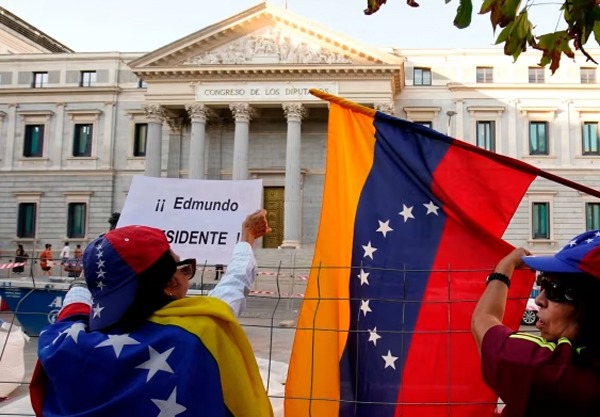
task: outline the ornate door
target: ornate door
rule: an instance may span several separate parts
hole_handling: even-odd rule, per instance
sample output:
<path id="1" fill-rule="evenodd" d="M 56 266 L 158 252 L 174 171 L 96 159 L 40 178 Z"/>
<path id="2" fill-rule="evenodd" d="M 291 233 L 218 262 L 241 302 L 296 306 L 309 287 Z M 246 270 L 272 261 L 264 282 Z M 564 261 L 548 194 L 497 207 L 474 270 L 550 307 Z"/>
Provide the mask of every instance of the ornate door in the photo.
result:
<path id="1" fill-rule="evenodd" d="M 270 226 L 273 230 L 271 233 L 263 237 L 263 248 L 276 248 L 282 244 L 284 233 L 284 187 L 264 187 L 264 203 L 263 207 L 267 210 L 267 218 Z"/>

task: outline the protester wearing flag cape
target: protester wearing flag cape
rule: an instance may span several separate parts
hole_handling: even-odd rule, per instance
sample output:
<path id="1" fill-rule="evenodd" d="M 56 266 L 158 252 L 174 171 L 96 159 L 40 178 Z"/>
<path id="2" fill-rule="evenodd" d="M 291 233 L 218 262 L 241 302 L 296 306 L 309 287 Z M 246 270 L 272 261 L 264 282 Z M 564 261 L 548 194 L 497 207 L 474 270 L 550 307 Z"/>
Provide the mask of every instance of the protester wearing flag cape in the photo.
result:
<path id="1" fill-rule="evenodd" d="M 528 250 L 520 248 L 514 250 L 501 260 L 487 280 L 487 287 L 475 309 L 472 320 L 472 327 L 476 342 L 482 356 L 483 379 L 506 404 L 502 417 L 559 416 L 591 417 L 600 415 L 600 310 L 597 305 L 600 298 L 600 230 L 586 232 L 574 238 L 554 256 L 532 256 Z M 502 324 L 507 296 L 514 270 L 526 266 L 541 272 L 536 279 L 541 291 L 535 302 L 540 308 L 536 325 L 540 332 L 540 336 L 517 332 Z"/>
<path id="2" fill-rule="evenodd" d="M 113 229 L 88 245 L 82 258 L 86 285 L 72 287 L 66 295 L 57 321 L 41 332 L 38 344 L 38 360 L 31 384 L 31 400 L 36 416 L 110 416 L 115 417 L 197 415 L 220 417 L 269 417 L 273 414 L 252 349 L 237 319 L 256 274 L 256 265 L 251 245 L 254 240 L 270 232 L 265 210 L 259 210 L 246 218 L 243 224 L 240 241 L 236 246 L 225 275 L 209 296 L 184 298 L 196 269 L 195 259 L 181 260 L 170 248 L 164 233 L 159 229 L 142 226 L 129 226 Z"/>

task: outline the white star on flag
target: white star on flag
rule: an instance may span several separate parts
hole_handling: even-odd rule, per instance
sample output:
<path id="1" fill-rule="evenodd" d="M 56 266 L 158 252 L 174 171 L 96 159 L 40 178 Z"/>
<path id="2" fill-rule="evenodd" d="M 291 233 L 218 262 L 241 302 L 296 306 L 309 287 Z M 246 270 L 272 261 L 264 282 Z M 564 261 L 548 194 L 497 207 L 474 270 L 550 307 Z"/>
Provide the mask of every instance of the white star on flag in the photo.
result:
<path id="1" fill-rule="evenodd" d="M 99 248 L 98 247 L 97 254 L 97 258 L 102 258 L 103 254 L 102 250 Z"/>
<path id="2" fill-rule="evenodd" d="M 85 332 L 85 328 L 86 328 L 85 324 L 80 322 L 76 322 L 66 330 L 66 337 L 71 337 L 76 344 L 78 343 L 78 336 L 80 332 Z"/>
<path id="3" fill-rule="evenodd" d="M 372 311 L 369 306 L 369 304 L 370 300 L 361 300 L 361 304 L 360 309 L 366 317 L 367 313 L 372 312 Z"/>
<path id="4" fill-rule="evenodd" d="M 428 204 L 423 204 L 427 209 L 427 211 L 426 215 L 432 214 L 439 215 L 437 211 L 439 208 L 439 207 L 435 205 L 431 200 Z"/>
<path id="5" fill-rule="evenodd" d="M 172 369 L 167 362 L 168 358 L 173 351 L 174 347 L 169 349 L 162 353 L 158 353 L 155 349 L 148 345 L 150 358 L 145 362 L 135 367 L 141 369 L 146 369 L 149 371 L 147 377 L 147 382 L 159 371 L 163 371 L 173 373 Z"/>
<path id="6" fill-rule="evenodd" d="M 98 270 L 97 273 L 97 279 L 104 278 L 104 277 L 106 273 L 104 270 Z"/>
<path id="7" fill-rule="evenodd" d="M 100 260 L 97 262 L 98 268 L 99 269 L 100 269 L 104 267 L 105 260 L 104 262 L 104 260 Z"/>
<path id="8" fill-rule="evenodd" d="M 390 227 L 389 226 L 389 220 L 388 220 L 385 222 L 378 220 L 379 224 L 379 228 L 375 231 L 377 232 L 381 232 L 382 233 L 385 238 L 387 233 L 394 230 Z"/>
<path id="9" fill-rule="evenodd" d="M 572 247 L 578 244 L 576 242 L 575 240 L 571 240 L 568 244 L 571 248 Z"/>
<path id="10" fill-rule="evenodd" d="M 95 346 L 95 348 L 104 347 L 108 346 L 113 347 L 115 353 L 117 358 L 118 358 L 123 349 L 127 345 L 133 345 L 140 344 L 140 342 L 130 337 L 129 338 L 129 334 L 124 334 L 120 335 L 108 335 L 108 339 Z"/>
<path id="11" fill-rule="evenodd" d="M 593 242 L 593 239 L 592 238 L 588 238 L 586 241 L 587 244 L 588 242 L 588 244 Z"/>
<path id="12" fill-rule="evenodd" d="M 96 284 L 98 288 L 102 291 L 103 291 L 103 288 L 107 285 L 105 284 L 104 284 L 102 280 L 98 280 L 97 284 Z"/>
<path id="13" fill-rule="evenodd" d="M 378 249 L 371 246 L 371 241 L 369 241 L 367 245 L 362 245 L 362 249 L 363 248 L 365 252 L 363 256 L 363 257 L 367 257 L 367 256 L 373 259 L 373 253 Z"/>
<path id="14" fill-rule="evenodd" d="M 92 308 L 93 312 L 93 318 L 100 317 L 101 317 L 101 314 L 102 310 L 106 307 L 100 307 L 99 302 L 97 305 Z"/>
<path id="15" fill-rule="evenodd" d="M 361 286 L 364 284 L 370 285 L 368 279 L 369 273 L 365 272 L 361 267 L 360 274 L 356 276 L 359 278 L 361 282 Z"/>
<path id="16" fill-rule="evenodd" d="M 598 231 L 596 231 L 595 234 L 596 237 L 600 237 L 600 230 Z"/>
<path id="17" fill-rule="evenodd" d="M 381 338 L 382 337 L 378 335 L 377 330 L 377 326 L 376 328 L 375 326 L 373 330 L 368 329 L 369 333 L 370 333 L 368 342 L 373 342 L 374 346 L 376 346 L 377 340 Z"/>
<path id="18" fill-rule="evenodd" d="M 176 386 L 173 391 L 167 400 L 151 399 L 152 402 L 159 408 L 160 412 L 157 417 L 174 417 L 179 414 L 183 413 L 187 408 L 181 405 L 176 402 Z"/>
<path id="19" fill-rule="evenodd" d="M 390 350 L 389 349 L 387 355 L 382 355 L 382 359 L 383 358 L 385 362 L 385 366 L 384 369 L 388 367 L 393 367 L 391 368 L 396 369 L 395 366 L 395 361 L 399 358 L 392 355 Z"/>
<path id="20" fill-rule="evenodd" d="M 403 204 L 403 210 L 398 214 L 404 217 L 404 222 L 406 223 L 409 218 L 415 219 L 415 218 L 412 213 L 412 211 L 413 207 L 407 207 L 407 206 Z"/>

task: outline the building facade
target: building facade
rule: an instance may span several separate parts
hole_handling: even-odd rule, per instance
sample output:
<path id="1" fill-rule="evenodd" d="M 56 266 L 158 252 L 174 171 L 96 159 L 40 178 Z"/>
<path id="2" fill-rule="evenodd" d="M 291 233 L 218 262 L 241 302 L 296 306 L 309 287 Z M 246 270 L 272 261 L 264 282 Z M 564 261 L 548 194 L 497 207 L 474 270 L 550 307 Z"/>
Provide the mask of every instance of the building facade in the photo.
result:
<path id="1" fill-rule="evenodd" d="M 308 93 L 309 88 L 319 88 L 370 107 L 423 124 L 487 149 L 522 160 L 555 174 L 597 189 L 599 185 L 600 150 L 598 132 L 600 105 L 596 67 L 564 60 L 555 76 L 537 65 L 538 56 L 523 54 L 515 64 L 498 49 L 466 50 L 431 50 L 379 49 L 347 38 L 265 2 L 147 54 L 105 53 L 76 53 L 49 47 L 53 40 L 26 39 L 40 49 L 0 55 L 0 240 L 5 251 L 11 252 L 16 243 L 23 243 L 30 253 L 37 253 L 44 244 L 65 241 L 84 244 L 107 229 L 108 216 L 122 208 L 133 175 L 180 178 L 235 179 L 261 178 L 264 183 L 264 204 L 275 232 L 262 242 L 265 248 L 311 248 L 316 240 L 324 179 L 328 106 Z M 534 252 L 553 252 L 573 235 L 585 229 L 600 227 L 600 200 L 546 180 L 537 179 L 530 188 L 504 237 L 513 244 L 527 246 Z"/>

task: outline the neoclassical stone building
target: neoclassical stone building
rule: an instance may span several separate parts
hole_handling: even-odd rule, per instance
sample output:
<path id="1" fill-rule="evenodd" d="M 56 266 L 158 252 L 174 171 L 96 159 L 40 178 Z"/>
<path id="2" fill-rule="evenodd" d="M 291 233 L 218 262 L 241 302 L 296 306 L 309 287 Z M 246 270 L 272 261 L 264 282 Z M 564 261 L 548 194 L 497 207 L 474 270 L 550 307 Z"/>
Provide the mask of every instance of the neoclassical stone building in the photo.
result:
<path id="1" fill-rule="evenodd" d="M 327 104 L 307 93 L 314 86 L 357 102 L 423 124 L 494 151 L 517 158 L 589 186 L 598 188 L 600 101 L 596 67 L 566 61 L 552 78 L 547 70 L 536 66 L 538 55 L 523 55 L 515 65 L 497 49 L 465 50 L 385 50 L 349 39 L 271 4 L 263 3 L 146 54 L 108 53 L 76 53 L 21 20 L 1 21 L 0 85 L 0 241 L 9 252 L 17 241 L 36 251 L 48 241 L 56 246 L 63 240 L 84 244 L 106 229 L 110 212 L 121 210 L 133 175 L 181 178 L 232 179 L 261 178 L 264 185 L 264 203 L 276 232 L 262 242 L 265 247 L 312 248 L 317 234 L 326 152 Z M 600 227 L 600 201 L 545 180 L 535 180 L 505 236 L 516 245 L 526 245 L 539 252 L 556 250 L 566 239 L 585 228 Z M 31 30 L 15 30 L 15 25 Z"/>

